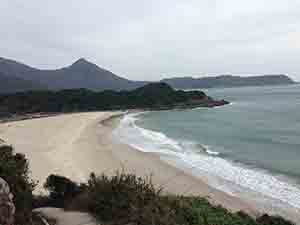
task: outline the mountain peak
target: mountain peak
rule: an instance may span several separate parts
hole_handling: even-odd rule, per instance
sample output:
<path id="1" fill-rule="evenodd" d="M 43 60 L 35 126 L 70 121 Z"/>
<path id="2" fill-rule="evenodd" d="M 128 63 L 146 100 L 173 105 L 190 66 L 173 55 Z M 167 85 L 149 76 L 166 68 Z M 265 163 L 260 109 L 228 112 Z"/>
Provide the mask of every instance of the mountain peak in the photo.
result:
<path id="1" fill-rule="evenodd" d="M 72 66 L 75 65 L 81 65 L 88 64 L 92 64 L 92 63 L 88 61 L 84 58 L 80 58 L 72 64 Z"/>
<path id="2" fill-rule="evenodd" d="M 100 69 L 96 64 L 90 62 L 83 58 L 81 58 L 79 59 L 72 64 L 69 68 L 78 72 L 79 71 L 83 72 L 92 71 L 96 71 Z"/>

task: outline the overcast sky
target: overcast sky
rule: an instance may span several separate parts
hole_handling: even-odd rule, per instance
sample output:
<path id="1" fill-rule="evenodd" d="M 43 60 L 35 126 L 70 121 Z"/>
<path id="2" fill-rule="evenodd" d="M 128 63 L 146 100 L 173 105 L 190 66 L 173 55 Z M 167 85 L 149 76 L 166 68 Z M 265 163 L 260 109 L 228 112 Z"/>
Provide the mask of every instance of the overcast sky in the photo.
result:
<path id="1" fill-rule="evenodd" d="M 172 76 L 197 76 L 227 74 L 237 74 L 241 75 L 258 74 L 286 73 L 295 79 L 300 80 L 300 0 L 168 0 L 84 0 L 0 0 L 0 56 L 14 59 L 39 68 L 53 68 L 62 67 L 70 64 L 78 58 L 83 57 L 122 76 L 132 79 L 143 80 L 154 80 Z"/>

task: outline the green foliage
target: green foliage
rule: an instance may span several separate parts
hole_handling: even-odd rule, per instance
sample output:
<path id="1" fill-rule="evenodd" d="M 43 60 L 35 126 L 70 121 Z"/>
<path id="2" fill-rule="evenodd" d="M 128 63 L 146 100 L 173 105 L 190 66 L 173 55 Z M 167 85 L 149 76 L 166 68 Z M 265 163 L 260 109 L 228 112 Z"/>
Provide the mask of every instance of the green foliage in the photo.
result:
<path id="1" fill-rule="evenodd" d="M 16 224 L 31 224 L 31 213 L 33 196 L 32 193 L 36 184 L 29 178 L 28 162 L 24 155 L 20 154 L 15 154 L 11 146 L 2 145 L 0 148 L 0 177 L 7 181 L 9 185 L 14 196 L 13 200 L 16 207 Z"/>
<path id="2" fill-rule="evenodd" d="M 206 199 L 202 198 L 187 198 L 186 201 L 188 202 L 191 216 L 190 217 L 191 222 L 189 224 L 220 224 L 243 225 L 255 225 L 257 224 L 255 220 L 249 217 L 242 217 L 241 215 L 237 214 L 230 213 L 229 211 L 225 209 L 220 206 L 212 206 Z"/>
<path id="3" fill-rule="evenodd" d="M 150 179 L 143 179 L 131 174 L 118 173 L 111 177 L 103 175 L 99 176 L 91 175 L 87 185 L 83 191 L 72 199 L 66 207 L 68 209 L 90 212 L 100 221 L 106 224 L 112 224 L 153 225 L 157 224 L 162 225 L 252 225 L 291 225 L 293 224 L 280 217 L 276 217 L 265 215 L 256 219 L 252 218 L 243 212 L 232 213 L 220 206 L 213 206 L 205 198 L 163 195 L 161 194 L 161 190 L 155 188 Z M 60 186 L 59 181 L 56 185 Z"/>
<path id="4" fill-rule="evenodd" d="M 153 83 L 132 91 L 111 91 L 95 92 L 83 89 L 65 90 L 56 92 L 50 91 L 32 91 L 21 93 L 11 94 L 0 96 L 0 111 L 2 115 L 31 113 L 42 112 L 70 112 L 85 111 L 106 110 L 123 109 L 144 108 L 159 109 L 170 108 L 178 106 L 182 107 L 194 105 L 195 106 L 203 105 L 213 102 L 212 98 L 208 103 L 205 93 L 198 91 L 189 92 L 181 91 L 176 91 L 166 84 L 162 83 Z"/>
<path id="5" fill-rule="evenodd" d="M 147 225 L 156 224 L 177 224 L 175 217 L 175 213 L 166 202 L 161 201 L 160 190 L 156 190 L 150 179 L 145 180 L 129 174 L 118 173 L 114 176 L 108 177 L 104 175 L 97 177 L 92 174 L 88 183 L 88 193 L 87 197 L 88 203 L 88 211 L 94 215 L 101 221 L 116 224 L 149 224 Z"/>

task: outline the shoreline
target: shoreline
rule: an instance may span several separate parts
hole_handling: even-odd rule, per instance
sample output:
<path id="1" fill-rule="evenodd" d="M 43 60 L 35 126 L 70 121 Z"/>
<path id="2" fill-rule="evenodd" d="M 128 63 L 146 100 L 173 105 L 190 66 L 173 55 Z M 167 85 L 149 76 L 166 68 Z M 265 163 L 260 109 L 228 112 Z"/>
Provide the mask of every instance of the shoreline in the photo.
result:
<path id="1" fill-rule="evenodd" d="M 278 215 L 300 224 L 300 209 L 292 206 L 286 203 L 278 205 L 273 205 L 269 202 L 272 198 L 264 196 L 258 192 L 251 190 L 243 192 L 236 194 L 230 194 L 223 190 L 218 188 L 214 185 L 209 182 L 209 174 L 201 173 L 201 175 L 194 173 L 192 168 L 182 165 L 178 160 L 178 159 L 164 153 L 146 152 L 142 151 L 142 149 L 136 148 L 134 145 L 129 147 L 140 153 L 149 156 L 155 157 L 156 161 L 158 159 L 161 163 L 166 164 L 171 167 L 178 171 L 179 176 L 186 176 L 192 179 L 196 179 L 199 186 L 199 190 L 196 188 L 192 187 L 185 190 L 180 188 L 174 192 L 175 187 L 168 187 L 172 185 L 172 180 L 177 179 L 176 175 L 172 178 L 170 182 L 165 189 L 171 193 L 187 195 L 198 195 L 202 197 L 209 197 L 210 202 L 215 205 L 221 205 L 227 209 L 234 212 L 242 210 L 243 211 L 254 217 L 267 213 L 267 214 L 276 216 Z M 261 198 L 257 199 L 253 198 L 253 194 L 259 196 L 257 195 L 261 195 Z M 220 180 L 221 182 L 223 178 L 215 178 Z M 125 143 L 125 145 L 129 145 L 129 143 Z M 228 198 L 232 198 L 229 201 Z"/>
<path id="2" fill-rule="evenodd" d="M 126 172 L 134 173 L 142 177 L 147 177 L 151 176 L 153 183 L 159 188 L 163 188 L 163 194 L 183 195 L 188 196 L 188 195 L 195 196 L 207 197 L 210 202 L 215 205 L 221 205 L 229 210 L 233 212 L 243 211 L 256 218 L 260 213 L 248 203 L 239 198 L 230 195 L 209 185 L 201 179 L 189 173 L 181 167 L 181 169 L 162 160 L 160 153 L 151 153 L 143 152 L 135 148 L 116 139 L 116 137 L 112 135 L 113 130 L 117 127 L 121 119 L 125 115 L 119 115 L 115 117 L 109 118 L 105 121 L 105 126 L 107 126 L 111 133 L 109 141 L 114 142 L 114 145 L 122 147 L 126 149 L 125 153 L 118 150 L 117 149 L 113 150 L 115 156 L 119 158 L 122 162 L 122 169 Z M 135 157 L 142 161 L 142 170 L 139 162 L 138 169 L 132 167 L 132 164 L 136 164 L 136 160 L 129 161 L 131 160 L 124 157 L 128 151 L 128 157 Z M 164 174 L 160 173 L 164 170 Z"/>
<path id="3" fill-rule="evenodd" d="M 128 173 L 133 173 L 141 177 L 151 177 L 154 184 L 158 187 L 164 187 L 162 192 L 177 195 L 195 195 L 203 197 L 209 197 L 210 202 L 216 205 L 221 205 L 231 211 L 236 212 L 241 210 L 255 217 L 261 214 L 255 205 L 242 199 L 235 197 L 208 185 L 200 178 L 192 175 L 187 172 L 167 163 L 160 159 L 160 154 L 142 152 L 130 146 L 123 143 L 113 135 L 113 130 L 117 127 L 121 117 L 125 112 L 92 112 L 90 113 L 84 113 L 64 114 L 51 117 L 41 118 L 30 120 L 18 121 L 0 124 L 0 138 L 14 147 L 16 152 L 24 153 L 29 160 L 29 165 L 32 172 L 32 179 L 41 181 L 40 182 L 35 193 L 43 192 L 42 186 L 46 178 L 51 174 L 56 174 L 65 176 L 77 182 L 85 182 L 88 178 L 91 172 L 98 174 L 104 173 L 110 175 L 121 170 Z M 287 219 L 299 222 L 299 216 L 288 215 Z"/>

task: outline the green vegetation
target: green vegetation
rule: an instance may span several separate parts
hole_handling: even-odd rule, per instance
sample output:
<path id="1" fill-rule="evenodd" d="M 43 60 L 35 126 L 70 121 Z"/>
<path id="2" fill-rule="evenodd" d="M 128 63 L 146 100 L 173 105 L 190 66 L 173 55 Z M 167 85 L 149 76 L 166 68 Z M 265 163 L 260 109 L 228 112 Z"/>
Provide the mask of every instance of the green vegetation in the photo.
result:
<path id="1" fill-rule="evenodd" d="M 176 91 L 166 84 L 162 83 L 153 83 L 132 91 L 112 91 L 94 92 L 89 90 L 83 89 L 65 90 L 56 92 L 48 91 L 34 91 L 12 94 L 4 95 L 0 96 L 0 111 L 3 117 L 5 117 L 16 114 L 20 114 L 44 112 L 70 112 L 103 110 L 126 109 L 133 109 L 137 108 L 142 109 L 159 109 L 179 107 L 212 106 L 225 104 L 228 102 L 222 101 L 216 101 L 206 96 L 202 91 L 191 91 L 187 92 L 183 91 Z"/>
<path id="2" fill-rule="evenodd" d="M 32 213 L 31 213 L 33 198 L 32 192 L 36 184 L 30 179 L 29 175 L 29 171 L 28 162 L 24 155 L 20 154 L 15 154 L 11 146 L 2 145 L 0 148 L 0 177 L 6 180 L 9 185 L 14 196 L 14 203 L 16 207 L 16 224 L 31 224 L 31 219 Z"/>
<path id="3" fill-rule="evenodd" d="M 62 207 L 68 210 L 74 210 L 88 212 L 95 216 L 101 223 L 119 225 L 129 224 L 134 225 L 241 225 L 292 225 L 292 223 L 280 217 L 264 215 L 256 219 L 253 219 L 243 212 L 233 213 L 219 206 L 212 206 L 205 198 L 167 195 L 162 194 L 162 190 L 157 188 L 152 184 L 151 179 L 144 179 L 131 174 L 119 173 L 113 176 L 109 177 L 105 175 L 97 176 L 93 173 L 86 184 L 79 184 L 67 178 L 56 175 L 50 175 L 47 180 L 44 186 L 49 192 L 49 196 L 39 196 L 34 198 L 32 192 L 36 184 L 29 177 L 28 162 L 24 155 L 20 154 L 15 154 L 12 147 L 4 145 L 0 147 L 0 177 L 4 178 L 9 184 L 14 195 L 14 201 L 16 208 L 16 224 L 28 225 L 39 224 L 39 216 L 31 212 L 34 207 L 50 206 L 55 207 Z"/>
<path id="4" fill-rule="evenodd" d="M 150 179 L 143 179 L 131 174 L 118 173 L 111 177 L 105 175 L 97 176 L 92 173 L 89 180 L 86 185 L 78 185 L 77 189 L 73 187 L 75 183 L 67 179 L 63 179 L 59 176 L 51 175 L 47 182 L 46 186 L 50 192 L 50 199 L 53 192 L 54 193 L 65 197 L 65 209 L 83 211 L 91 213 L 100 221 L 105 224 L 124 225 L 124 224 L 141 225 L 205 225 L 293 225 L 292 223 L 280 217 L 276 217 L 265 215 L 255 219 L 242 212 L 232 213 L 220 206 L 213 206 L 205 198 L 165 195 L 163 195 L 160 189 L 156 189 Z M 60 182 L 66 181 L 64 185 Z M 59 200 L 56 204 L 60 204 Z M 73 188 L 66 188 L 72 186 Z"/>

